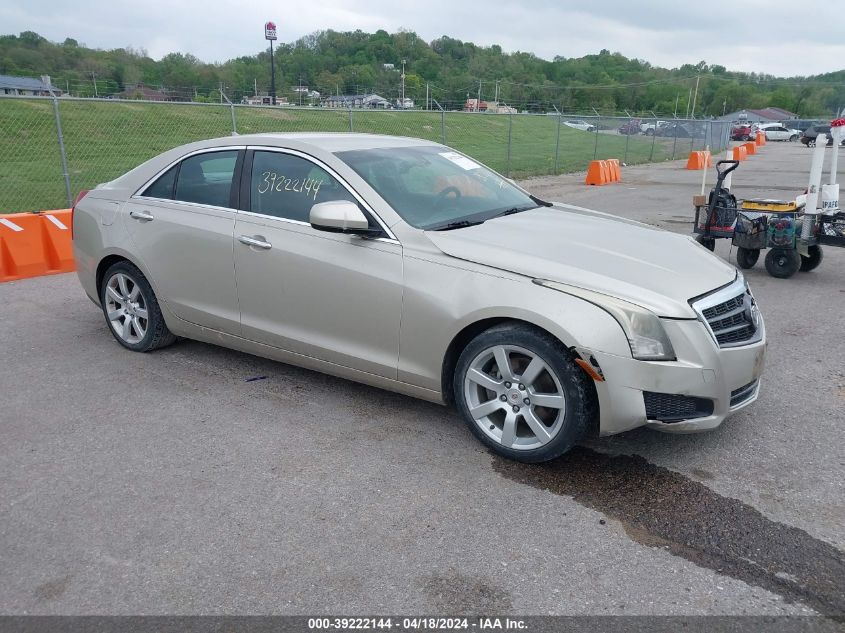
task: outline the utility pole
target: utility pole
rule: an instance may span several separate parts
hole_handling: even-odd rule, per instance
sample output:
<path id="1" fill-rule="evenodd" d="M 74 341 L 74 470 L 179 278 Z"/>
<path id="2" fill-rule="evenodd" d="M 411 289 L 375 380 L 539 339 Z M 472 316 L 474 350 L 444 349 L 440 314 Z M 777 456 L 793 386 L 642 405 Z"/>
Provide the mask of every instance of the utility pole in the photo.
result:
<path id="1" fill-rule="evenodd" d="M 257 78 L 254 78 L 254 96 L 257 96 Z"/>
<path id="2" fill-rule="evenodd" d="M 677 113 L 678 103 L 680 94 L 679 92 L 676 96 L 676 101 L 673 116 L 673 118 L 677 119 Z"/>
<path id="3" fill-rule="evenodd" d="M 427 81 L 426 86 L 426 110 L 430 110 L 430 106 L 429 95 L 430 94 L 429 89 L 429 84 Z"/>
<path id="4" fill-rule="evenodd" d="M 494 101 L 498 106 L 499 96 L 499 80 L 496 80 L 495 85 L 495 97 Z"/>
<path id="5" fill-rule="evenodd" d="M 402 69 L 401 80 L 402 84 L 401 105 L 401 109 L 405 109 L 405 71 L 406 59 L 401 59 Z"/>
<path id="6" fill-rule="evenodd" d="M 94 86 L 95 97 L 97 98 L 99 97 L 98 92 L 96 80 L 96 75 L 92 70 L 91 75 L 92 73 L 92 79 Z"/>
<path id="7" fill-rule="evenodd" d="M 219 82 L 220 102 L 222 105 L 223 101 L 223 81 Z"/>
<path id="8" fill-rule="evenodd" d="M 699 74 L 696 79 L 695 91 L 692 103 L 691 118 L 695 118 L 695 110 L 698 90 L 699 86 L 700 76 Z"/>
<path id="9" fill-rule="evenodd" d="M 481 96 L 482 86 L 482 82 L 483 81 L 479 80 L 479 85 L 477 98 L 476 105 L 476 112 L 480 111 Z"/>
<path id="10" fill-rule="evenodd" d="M 690 109 L 690 105 L 692 97 L 692 88 L 690 88 L 688 98 L 688 102 L 686 110 L 685 118 L 689 118 Z"/>

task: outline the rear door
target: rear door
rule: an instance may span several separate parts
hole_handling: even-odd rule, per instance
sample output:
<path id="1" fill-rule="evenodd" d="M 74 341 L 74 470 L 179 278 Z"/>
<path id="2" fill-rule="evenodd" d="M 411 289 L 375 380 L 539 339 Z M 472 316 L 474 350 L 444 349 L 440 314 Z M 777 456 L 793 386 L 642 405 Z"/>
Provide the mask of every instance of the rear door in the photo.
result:
<path id="1" fill-rule="evenodd" d="M 242 148 L 224 148 L 193 153 L 165 171 L 129 200 L 123 218 L 139 258 L 150 274 L 159 297 L 178 317 L 195 324 L 232 334 L 240 334 L 240 317 L 233 268 L 233 237 L 239 189 L 233 185 L 241 168 L 244 152 Z"/>
<path id="2" fill-rule="evenodd" d="M 355 193 L 325 165 L 300 152 L 257 148 L 246 153 L 240 207 L 235 226 L 234 257 L 243 337 L 336 364 L 385 377 L 396 379 L 403 286 L 402 247 Z M 310 208 L 315 204 L 335 200 L 349 200 L 358 203 L 374 227 L 382 228 L 383 237 L 374 239 L 317 230 L 309 225 Z"/>

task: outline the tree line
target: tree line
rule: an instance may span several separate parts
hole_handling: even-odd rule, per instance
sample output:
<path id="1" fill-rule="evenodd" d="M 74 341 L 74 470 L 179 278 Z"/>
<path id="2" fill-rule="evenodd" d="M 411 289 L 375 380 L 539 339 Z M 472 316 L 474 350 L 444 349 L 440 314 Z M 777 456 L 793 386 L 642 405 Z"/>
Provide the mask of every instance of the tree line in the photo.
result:
<path id="1" fill-rule="evenodd" d="M 428 43 L 411 31 L 363 33 L 326 30 L 303 37 L 291 43 L 279 43 L 275 50 L 277 94 L 293 103 L 320 103 L 299 86 L 327 95 L 376 93 L 392 101 L 400 96 L 402 59 L 405 63 L 405 95 L 415 100 L 417 107 L 460 109 L 468 97 L 495 100 L 530 112 L 615 113 L 674 115 L 682 117 L 693 113 L 697 117 L 712 117 L 742 109 L 780 107 L 804 117 L 829 117 L 845 108 L 845 70 L 814 76 L 783 78 L 762 74 L 737 72 L 703 62 L 667 69 L 605 50 L 578 58 L 556 57 L 550 61 L 525 52 L 505 53 L 498 44 L 486 47 L 444 36 Z M 174 98 L 198 101 L 222 101 L 221 91 L 233 102 L 254 94 L 267 94 L 270 83 L 269 49 L 221 63 L 206 63 L 189 54 L 174 52 L 154 61 L 144 49 L 92 49 L 69 37 L 60 43 L 51 42 L 33 31 L 0 36 L 0 74 L 27 76 L 50 75 L 55 86 L 75 96 L 102 97 L 122 93 L 132 98 L 132 88 L 140 84 L 165 91 Z"/>

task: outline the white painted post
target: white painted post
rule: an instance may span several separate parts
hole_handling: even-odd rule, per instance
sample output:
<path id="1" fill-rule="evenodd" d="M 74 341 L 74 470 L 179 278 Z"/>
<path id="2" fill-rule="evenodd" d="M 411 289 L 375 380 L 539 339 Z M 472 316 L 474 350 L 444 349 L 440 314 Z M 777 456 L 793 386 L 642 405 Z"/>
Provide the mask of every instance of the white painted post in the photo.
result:
<path id="1" fill-rule="evenodd" d="M 827 141 L 827 136 L 824 134 L 819 134 L 816 139 L 816 145 L 813 152 L 810 173 L 808 190 L 802 226 L 802 240 L 809 240 L 812 234 L 818 212 L 817 208 L 819 200 L 819 190 L 821 182 L 825 148 Z"/>
<path id="2" fill-rule="evenodd" d="M 723 184 L 723 188 L 730 190 L 732 182 L 732 172 L 725 177 Z M 733 160 L 733 150 L 729 148 L 726 152 L 726 160 Z"/>

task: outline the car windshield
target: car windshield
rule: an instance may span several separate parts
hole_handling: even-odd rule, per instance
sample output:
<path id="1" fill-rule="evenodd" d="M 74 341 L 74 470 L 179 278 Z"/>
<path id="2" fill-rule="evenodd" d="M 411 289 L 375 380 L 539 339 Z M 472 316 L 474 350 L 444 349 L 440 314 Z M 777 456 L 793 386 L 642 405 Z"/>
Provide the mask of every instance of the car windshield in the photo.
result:
<path id="1" fill-rule="evenodd" d="M 480 164 L 461 154 L 442 146 L 409 146 L 338 152 L 336 155 L 366 181 L 409 225 L 427 230 L 456 228 L 482 222 L 495 216 L 539 207 L 538 202 L 505 179 Z"/>

